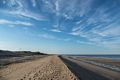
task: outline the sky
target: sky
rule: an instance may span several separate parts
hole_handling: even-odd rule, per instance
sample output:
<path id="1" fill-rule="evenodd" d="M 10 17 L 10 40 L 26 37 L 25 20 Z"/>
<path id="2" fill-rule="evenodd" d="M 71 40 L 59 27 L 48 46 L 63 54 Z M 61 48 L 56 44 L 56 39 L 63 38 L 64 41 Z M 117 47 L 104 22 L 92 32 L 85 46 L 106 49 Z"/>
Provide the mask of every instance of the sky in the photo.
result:
<path id="1" fill-rule="evenodd" d="M 0 49 L 5 50 L 12 50 L 14 51 L 19 50 L 38 51 L 53 54 L 120 54 L 120 0 L 0 0 Z"/>

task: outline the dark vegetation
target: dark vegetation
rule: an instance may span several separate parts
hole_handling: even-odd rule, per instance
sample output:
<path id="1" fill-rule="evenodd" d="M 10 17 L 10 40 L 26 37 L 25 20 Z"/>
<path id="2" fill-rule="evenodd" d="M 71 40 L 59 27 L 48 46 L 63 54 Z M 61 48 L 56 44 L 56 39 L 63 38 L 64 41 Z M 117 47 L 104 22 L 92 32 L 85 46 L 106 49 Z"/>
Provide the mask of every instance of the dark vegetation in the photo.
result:
<path id="1" fill-rule="evenodd" d="M 37 52 L 25 51 L 6 51 L 0 50 L 0 58 L 15 57 L 19 57 L 26 56 L 39 55 L 47 55 L 45 53 Z"/>
<path id="2" fill-rule="evenodd" d="M 0 50 L 0 67 L 2 67 L 9 64 L 13 63 L 17 63 L 26 61 L 36 59 L 41 58 L 45 56 L 47 56 L 47 54 L 39 52 L 23 51 L 10 51 Z"/>

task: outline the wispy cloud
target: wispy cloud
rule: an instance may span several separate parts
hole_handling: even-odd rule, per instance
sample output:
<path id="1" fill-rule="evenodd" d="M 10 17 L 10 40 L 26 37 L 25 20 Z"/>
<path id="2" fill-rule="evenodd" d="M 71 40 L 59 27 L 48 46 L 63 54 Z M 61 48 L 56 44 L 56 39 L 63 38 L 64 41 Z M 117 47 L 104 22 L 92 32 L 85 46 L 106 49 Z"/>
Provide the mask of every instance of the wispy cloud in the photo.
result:
<path id="1" fill-rule="evenodd" d="M 37 29 L 42 29 L 47 32 L 46 33 L 46 34 L 39 34 L 39 37 L 42 37 L 48 39 L 54 39 L 64 41 L 74 42 L 82 44 L 93 44 L 101 46 L 105 46 L 107 47 L 111 45 L 113 46 L 111 47 L 117 47 L 120 42 L 120 18 L 120 13 L 117 11 L 120 11 L 120 6 L 119 8 L 120 2 L 117 0 L 118 1 L 107 0 L 102 2 L 101 0 L 68 0 L 70 1 L 64 0 L 29 0 L 31 1 L 23 0 L 10 0 L 10 2 L 3 2 L 5 7 L 4 9 L 0 8 L 0 11 L 7 11 L 4 13 L 9 14 L 11 14 L 15 16 L 19 16 L 23 18 L 21 20 L 26 19 L 34 22 L 31 23 L 26 21 L 22 21 L 18 18 L 17 17 L 18 21 L 11 21 L 3 19 L 0 20 L 0 24 L 4 24 L 19 25 L 31 26 L 35 24 Z M 61 35 L 65 36 L 62 34 L 68 35 L 68 37 L 61 37 L 55 36 L 51 34 L 47 34 L 48 31 L 49 32 L 55 34 L 57 33 L 55 32 L 59 32 L 58 34 L 62 33 Z M 81 38 L 85 38 L 86 40 L 87 41 L 82 41 Z M 71 34 L 72 36 L 73 39 L 71 39 Z M 45 23 L 43 22 L 42 21 L 46 21 Z M 40 23 L 37 22 L 41 21 Z"/>
<path id="2" fill-rule="evenodd" d="M 26 11 L 8 11 L 8 13 L 15 15 L 17 15 L 27 18 L 33 19 L 39 21 L 46 21 L 48 19 L 46 17 L 36 13 L 30 11 L 24 10 Z"/>
<path id="3" fill-rule="evenodd" d="M 20 25 L 30 26 L 34 25 L 32 23 L 28 22 L 17 21 L 13 24 Z"/>
<path id="4" fill-rule="evenodd" d="M 52 35 L 45 33 L 41 34 L 39 34 L 38 37 L 40 37 L 48 39 L 56 39 L 56 37 Z"/>
<path id="5" fill-rule="evenodd" d="M 33 6 L 34 8 L 37 4 L 36 5 L 36 0 L 31 0 Z"/>
<path id="6" fill-rule="evenodd" d="M 89 27 L 85 27 L 82 29 L 81 27 L 76 30 L 74 30 L 70 33 L 69 34 L 76 36 L 83 37 L 87 39 L 88 41 L 89 42 L 93 44 L 101 46 L 108 47 L 111 45 L 114 45 L 110 47 L 114 48 L 118 48 L 118 42 L 120 45 L 120 37 L 119 39 L 120 35 L 118 34 L 120 34 L 119 30 L 120 31 L 119 23 L 114 22 L 116 23 L 111 23 L 110 25 L 102 27 L 96 28 L 90 29 L 92 30 L 87 30 L 87 31 L 83 29 L 87 29 Z M 117 45 L 116 43 L 117 41 Z"/>
<path id="7" fill-rule="evenodd" d="M 58 29 L 52 29 L 49 31 L 56 32 L 62 32 Z"/>
<path id="8" fill-rule="evenodd" d="M 90 12 L 83 11 L 80 16 L 84 17 L 83 18 L 75 22 L 76 23 L 73 27 L 70 33 L 69 31 L 69 34 L 72 35 L 86 38 L 90 43 L 97 45 L 105 46 L 108 47 L 108 45 L 111 46 L 108 44 L 114 45 L 113 47 L 115 48 L 115 44 L 117 49 L 118 45 L 117 46 L 116 42 L 119 43 L 120 43 L 118 36 L 119 37 L 120 37 L 119 33 L 120 34 L 119 30 L 120 32 L 120 26 L 119 28 L 120 23 L 120 19 L 118 19 L 118 16 L 120 16 L 120 14 L 115 12 L 120 9 L 120 8 L 119 8 L 115 10 L 112 11 L 110 10 L 114 8 L 118 5 L 113 4 L 116 2 L 113 2 L 110 7 L 106 7 L 106 5 L 110 4 L 110 2 L 106 2 L 105 5 L 101 5 L 97 7 L 94 9 L 93 9 L 93 11 L 90 15 L 88 14 Z M 92 2 L 90 5 L 88 1 L 88 3 L 90 8 L 90 9 L 93 7 L 91 6 Z M 112 39 L 111 43 L 109 40 L 111 40 L 111 38 L 115 38 L 116 39 Z M 85 15 L 89 15 L 90 16 L 85 17 L 87 16 L 83 16 Z M 85 5 L 87 4 L 86 2 Z M 89 10 L 91 11 L 92 11 L 92 10 Z"/>
<path id="9" fill-rule="evenodd" d="M 87 1 L 81 0 L 76 0 L 72 1 L 74 0 L 69 0 L 69 2 L 64 0 L 60 0 L 59 3 L 60 7 L 59 8 L 59 12 L 61 16 L 63 16 L 68 19 L 72 19 L 76 16 L 80 16 L 81 17 L 87 14 L 87 11 L 88 13 L 91 9 L 91 7 L 93 0 L 85 0 Z"/>
<path id="10" fill-rule="evenodd" d="M 36 20 L 41 21 L 47 20 L 47 18 L 41 14 L 30 10 L 27 6 L 28 6 L 30 5 L 26 4 L 26 1 L 16 0 L 12 0 L 8 2 L 3 6 L 9 7 L 2 10 L 0 10 L 0 11 L 11 14 L 16 15 L 22 16 L 23 17 L 32 19 Z M 35 5 L 36 7 L 36 0 L 31 0 L 34 7 Z"/>
<path id="11" fill-rule="evenodd" d="M 11 21 L 3 19 L 0 19 L 0 24 L 4 24 L 15 25 L 21 25 L 28 26 L 32 26 L 33 24 L 29 22 L 17 21 Z"/>

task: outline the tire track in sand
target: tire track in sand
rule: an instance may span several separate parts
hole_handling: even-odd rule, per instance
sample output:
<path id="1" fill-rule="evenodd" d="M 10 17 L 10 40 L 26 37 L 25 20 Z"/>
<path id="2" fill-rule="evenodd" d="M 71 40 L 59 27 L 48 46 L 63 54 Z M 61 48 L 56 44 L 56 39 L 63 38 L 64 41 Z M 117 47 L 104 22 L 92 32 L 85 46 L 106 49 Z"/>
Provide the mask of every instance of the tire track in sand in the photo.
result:
<path id="1" fill-rule="evenodd" d="M 60 59 L 56 56 L 50 56 L 36 60 L 28 62 L 20 63 L 16 64 L 12 64 L 8 66 L 8 67 L 1 70 L 0 71 L 2 77 L 6 79 L 4 80 L 78 80 L 74 75 Z"/>

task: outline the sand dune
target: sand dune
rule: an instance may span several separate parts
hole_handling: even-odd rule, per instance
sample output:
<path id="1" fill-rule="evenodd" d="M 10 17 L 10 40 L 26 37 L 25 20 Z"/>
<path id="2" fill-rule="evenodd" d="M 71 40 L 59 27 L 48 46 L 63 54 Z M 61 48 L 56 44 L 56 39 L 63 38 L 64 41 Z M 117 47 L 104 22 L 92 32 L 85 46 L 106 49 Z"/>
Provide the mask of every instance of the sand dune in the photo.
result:
<path id="1" fill-rule="evenodd" d="M 56 56 L 50 56 L 43 58 L 27 62 L 21 63 L 12 64 L 7 66 L 8 67 L 0 70 L 0 80 L 78 80 L 74 75 L 61 60 Z"/>

